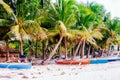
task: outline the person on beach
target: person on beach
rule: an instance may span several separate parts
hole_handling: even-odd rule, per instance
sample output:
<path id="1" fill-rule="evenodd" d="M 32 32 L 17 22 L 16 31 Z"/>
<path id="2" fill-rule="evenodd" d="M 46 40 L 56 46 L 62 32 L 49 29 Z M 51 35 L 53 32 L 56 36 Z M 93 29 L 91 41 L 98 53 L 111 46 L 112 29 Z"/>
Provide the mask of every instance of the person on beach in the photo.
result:
<path id="1" fill-rule="evenodd" d="M 25 63 L 27 62 L 26 56 L 22 55 L 21 55 L 19 60 L 18 61 L 18 62 Z"/>

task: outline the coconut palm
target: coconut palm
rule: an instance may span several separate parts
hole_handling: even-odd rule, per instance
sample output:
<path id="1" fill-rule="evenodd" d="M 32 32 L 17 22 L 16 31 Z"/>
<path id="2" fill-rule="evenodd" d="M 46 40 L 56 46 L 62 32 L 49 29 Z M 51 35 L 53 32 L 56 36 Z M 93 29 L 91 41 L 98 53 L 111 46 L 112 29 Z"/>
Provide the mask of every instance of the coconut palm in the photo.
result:
<path id="1" fill-rule="evenodd" d="M 50 13 L 49 11 L 50 18 L 51 20 L 56 21 L 58 21 L 54 24 L 56 24 L 56 28 L 58 29 L 56 29 L 59 34 L 60 38 L 58 42 L 53 50 L 50 54 L 48 59 L 44 61 L 44 64 L 48 63 L 48 62 L 52 57 L 54 54 L 54 53 L 57 49 L 59 45 L 60 45 L 63 38 L 64 36 L 64 39 L 66 35 L 67 36 L 66 32 L 68 27 L 68 29 L 73 26 L 74 26 L 74 25 L 76 21 L 75 16 L 76 11 L 77 13 L 77 7 L 75 6 L 75 2 L 72 0 L 64 0 L 66 1 L 62 0 L 58 0 L 60 1 L 56 1 L 55 6 L 52 2 L 50 5 L 51 5 L 50 11 L 49 9 Z M 50 15 L 51 14 L 55 14 L 54 15 Z"/>
<path id="2" fill-rule="evenodd" d="M 82 55 L 81 55 L 83 59 L 84 54 L 84 50 L 85 46 L 86 43 L 90 45 L 90 44 L 96 46 L 97 44 L 96 45 L 96 40 L 94 39 L 101 39 L 103 37 L 101 33 L 97 27 L 98 25 L 102 24 L 101 21 L 101 17 L 96 15 L 98 14 L 97 13 L 93 11 L 92 10 L 90 7 L 85 6 L 82 4 L 80 4 L 79 6 L 78 4 L 79 10 L 80 11 L 77 15 L 77 19 L 78 21 L 75 28 L 80 29 L 78 30 L 82 31 L 83 34 L 80 36 L 82 36 L 81 40 L 82 38 L 81 43 L 82 41 Z M 76 55 L 78 50 L 74 52 L 77 52 L 74 54 L 74 58 Z M 100 19 L 98 22 L 98 17 L 100 17 Z M 79 45 L 78 46 L 80 46 L 80 42 Z M 76 48 L 78 49 L 80 47 Z"/>
<path id="3" fill-rule="evenodd" d="M 38 31 L 43 29 L 38 27 L 41 27 L 39 26 L 40 24 L 40 13 L 39 4 L 39 0 L 35 0 L 37 1 L 21 1 L 23 2 L 17 1 L 15 5 L 16 5 L 16 17 L 14 13 L 12 13 L 14 12 L 9 10 L 11 10 L 9 6 L 7 5 L 7 7 L 4 7 L 6 5 L 5 3 L 3 4 L 3 2 L 1 3 L 5 9 L 10 13 L 8 14 L 11 14 L 15 20 L 16 23 L 14 25 L 16 26 L 12 26 L 12 31 L 15 35 L 16 34 L 17 37 L 20 41 L 20 47 L 21 55 L 23 55 L 22 42 L 23 35 L 27 35 L 26 34 L 33 37 L 34 35 L 34 37 L 37 36 L 36 40 L 37 43 L 38 40 L 43 39 L 39 36 L 41 33 L 41 37 L 42 36 L 41 32 L 42 31 Z M 38 35 L 35 34 L 29 33 L 32 31 L 27 31 L 27 29 L 30 30 L 35 31 L 33 32 L 40 32 L 40 34 L 38 33 L 37 33 Z M 32 9 L 36 10 L 38 12 L 31 12 Z M 39 39 L 37 39 L 37 38 L 41 38 Z M 31 2 L 33 3 L 30 3 Z M 31 6 L 33 7 L 30 7 Z"/>
<path id="4" fill-rule="evenodd" d="M 27 34 L 28 36 L 29 34 L 30 39 L 31 39 L 36 42 L 36 49 L 35 54 L 37 58 L 37 51 L 38 41 L 43 40 L 47 38 L 47 35 L 46 34 L 37 22 L 30 20 L 28 20 L 24 22 L 23 27 L 25 31 Z"/>
<path id="5" fill-rule="evenodd" d="M 106 46 L 104 48 L 108 50 L 109 49 L 111 48 L 111 45 L 117 44 L 118 41 L 119 43 L 119 36 L 118 38 L 119 34 L 119 30 L 120 28 L 119 27 L 120 23 L 120 19 L 118 18 L 111 19 L 110 16 L 109 12 L 108 14 L 105 15 L 105 19 L 104 22 L 106 26 L 109 30 L 105 33 L 104 31 L 104 33 L 105 37 L 104 35 L 104 40 L 107 40 L 103 43 L 106 43 L 102 45 Z"/>
<path id="6" fill-rule="evenodd" d="M 9 44 L 9 41 L 11 37 L 14 37 L 12 36 L 12 32 L 10 31 L 11 30 L 11 26 L 13 26 L 15 20 L 15 25 L 17 22 L 16 16 L 14 15 L 14 13 L 11 8 L 9 7 L 9 5 L 6 4 L 5 2 L 1 0 L 0 2 L 0 6 L 2 6 L 2 8 L 0 9 L 0 11 L 2 11 L 0 12 L 1 13 L 1 17 L 2 19 L 0 19 L 0 30 L 1 30 L 0 35 L 1 37 L 0 37 L 0 40 L 5 40 L 6 43 L 6 48 L 7 48 L 7 55 L 6 58 L 7 60 L 9 60 L 9 46 L 8 45 Z M 13 21 L 12 19 L 14 19 Z M 2 12 L 2 13 L 1 12 Z"/>
<path id="7" fill-rule="evenodd" d="M 58 47 L 61 43 L 62 40 L 66 33 L 66 28 L 64 24 L 60 21 L 59 20 L 56 24 L 56 29 L 60 37 L 60 38 L 54 49 L 53 49 L 48 58 L 49 59 L 46 59 L 43 63 L 43 64 L 47 64 L 50 59 L 51 59 Z"/>

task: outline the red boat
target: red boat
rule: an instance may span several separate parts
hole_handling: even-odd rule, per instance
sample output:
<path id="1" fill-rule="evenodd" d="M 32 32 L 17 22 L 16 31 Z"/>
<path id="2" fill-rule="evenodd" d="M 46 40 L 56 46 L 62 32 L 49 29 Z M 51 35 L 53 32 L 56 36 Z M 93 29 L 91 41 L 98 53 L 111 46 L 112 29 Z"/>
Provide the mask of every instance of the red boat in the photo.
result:
<path id="1" fill-rule="evenodd" d="M 85 65 L 90 64 L 90 60 L 83 60 L 82 62 L 81 60 L 81 65 Z"/>
<path id="2" fill-rule="evenodd" d="M 80 61 L 68 60 L 56 60 L 55 63 L 57 64 L 70 65 L 76 65 L 80 64 Z"/>

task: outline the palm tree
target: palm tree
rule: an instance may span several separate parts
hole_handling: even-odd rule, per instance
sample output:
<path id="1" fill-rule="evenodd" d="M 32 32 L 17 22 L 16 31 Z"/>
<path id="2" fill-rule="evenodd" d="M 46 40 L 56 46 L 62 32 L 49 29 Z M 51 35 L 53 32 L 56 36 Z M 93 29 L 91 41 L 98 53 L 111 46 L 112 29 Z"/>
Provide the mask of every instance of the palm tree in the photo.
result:
<path id="1" fill-rule="evenodd" d="M 120 19 L 118 18 L 111 19 L 110 17 L 110 13 L 107 13 L 105 16 L 104 21 L 105 25 L 108 29 L 108 31 L 106 32 L 104 32 L 104 43 L 106 43 L 102 45 L 106 47 L 103 47 L 108 50 L 109 49 L 110 50 L 111 49 L 111 45 L 118 44 L 119 42 L 119 36 L 118 38 L 119 34 L 119 30 L 120 28 L 119 27 L 120 23 Z M 117 42 L 118 42 L 118 43 L 117 44 Z M 109 52 L 110 52 L 110 51 L 109 50 Z"/>
<path id="2" fill-rule="evenodd" d="M 35 55 L 37 58 L 37 53 L 38 41 L 43 40 L 47 38 L 47 36 L 45 32 L 44 30 L 43 32 L 43 30 L 37 22 L 30 20 L 28 20 L 24 22 L 23 27 L 25 31 L 27 34 L 28 36 L 29 34 L 30 40 L 31 38 L 34 42 L 35 40 L 36 46 Z"/>
<path id="3" fill-rule="evenodd" d="M 72 0 L 65 0 L 67 1 L 62 0 L 57 2 L 56 2 L 55 6 L 52 2 L 51 5 L 51 7 L 49 11 L 51 20 L 56 21 L 57 21 L 56 24 L 56 28 L 58 29 L 56 29 L 59 34 L 60 38 L 58 42 L 53 50 L 50 54 L 48 59 L 44 61 L 43 65 L 44 64 L 47 64 L 50 59 L 51 59 L 54 54 L 54 53 L 57 49 L 59 45 L 60 45 L 63 38 L 64 37 L 65 39 L 67 28 L 69 28 L 73 26 L 74 26 L 75 22 L 76 24 L 75 14 L 73 14 L 77 12 L 77 7 L 76 9 L 75 2 Z M 50 15 L 53 14 L 55 15 Z"/>
<path id="4" fill-rule="evenodd" d="M 62 40 L 66 33 L 66 28 L 64 24 L 60 21 L 59 20 L 56 24 L 56 30 L 57 30 L 60 37 L 60 38 L 54 49 L 53 49 L 48 58 L 49 59 L 46 59 L 43 63 L 43 64 L 47 64 L 50 59 L 51 59 L 58 47 L 61 43 Z"/>
<path id="5" fill-rule="evenodd" d="M 99 16 L 97 14 L 97 10 L 96 12 L 91 9 L 95 7 L 94 6 L 88 7 L 90 6 L 86 6 L 82 4 L 80 4 L 79 6 L 78 4 L 79 10 L 79 11 L 77 15 L 76 14 L 77 20 L 78 20 L 75 28 L 80 30 L 82 32 L 80 36 L 82 37 L 80 41 L 82 42 L 82 55 L 81 55 L 83 59 L 84 54 L 84 50 L 85 46 L 86 43 L 90 45 L 98 45 L 96 43 L 96 39 L 101 39 L 102 37 L 102 35 L 99 29 L 97 29 L 97 25 L 98 27 L 101 23 L 102 25 L 101 17 Z M 76 55 L 78 50 L 77 49 L 79 48 L 80 44 L 80 42 L 74 54 L 74 58 Z M 100 19 L 98 19 L 99 17 L 100 17 Z M 97 6 L 99 6 L 98 4 Z"/>
<path id="6" fill-rule="evenodd" d="M 39 6 L 39 0 L 35 0 L 37 1 L 21 1 L 23 2 L 17 1 L 15 5 L 16 7 L 16 16 L 11 9 L 7 4 L 2 1 L 1 3 L 6 10 L 6 11 L 10 13 L 8 14 L 11 14 L 11 17 L 12 15 L 15 21 L 14 25 L 16 26 L 12 26 L 12 32 L 18 37 L 16 38 L 20 40 L 20 49 L 21 55 L 25 54 L 23 52 L 23 48 L 22 43 L 23 45 L 22 41 L 23 35 L 29 35 L 30 37 L 37 36 L 35 39 L 36 39 L 36 44 L 38 40 L 42 39 L 40 36 L 40 34 L 41 34 L 42 37 L 43 35 L 41 33 L 43 33 L 43 32 L 42 28 L 40 28 L 40 21 L 41 17 Z M 39 32 L 34 34 L 30 33 L 32 31 L 29 31 L 30 30 L 34 31 Z M 36 10 L 38 12 L 33 11 L 31 12 L 32 9 Z M 36 45 L 36 49 L 37 50 L 37 47 Z M 26 30 L 27 29 L 28 29 L 28 31 Z M 38 52 L 36 51 L 36 53 Z M 33 3 L 30 3 L 31 2 Z M 33 4 L 34 3 L 36 4 Z M 33 7 L 30 7 L 31 6 Z M 36 35 L 37 34 L 39 35 Z M 38 38 L 40 39 L 37 39 Z"/>
<path id="7" fill-rule="evenodd" d="M 12 32 L 10 30 L 13 25 L 14 21 L 11 21 L 11 17 L 12 18 L 16 21 L 15 22 L 16 25 L 17 21 L 16 17 L 13 12 L 11 8 L 3 1 L 1 0 L 0 3 L 0 4 L 4 7 L 0 9 L 1 12 L 4 12 L 0 14 L 4 15 L 1 17 L 4 19 L 0 19 L 0 29 L 1 27 L 0 31 L 1 29 L 0 37 L 1 35 L 0 39 L 5 40 L 6 43 L 7 53 L 6 59 L 8 62 L 9 58 L 9 46 L 8 46 L 10 38 L 13 37 L 12 34 Z M 7 12 L 7 13 L 6 14 L 6 12 Z M 9 15 L 9 16 L 8 17 L 8 15 Z"/>

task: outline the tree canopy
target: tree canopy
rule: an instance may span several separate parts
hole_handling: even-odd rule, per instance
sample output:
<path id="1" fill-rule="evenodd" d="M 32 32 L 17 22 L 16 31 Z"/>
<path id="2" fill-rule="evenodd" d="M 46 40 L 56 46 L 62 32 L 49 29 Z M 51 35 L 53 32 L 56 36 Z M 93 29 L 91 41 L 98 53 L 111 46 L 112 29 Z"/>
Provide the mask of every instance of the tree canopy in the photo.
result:
<path id="1" fill-rule="evenodd" d="M 110 50 L 110 46 L 116 44 L 120 44 L 120 37 L 119 39 L 120 34 L 119 29 L 120 31 L 120 18 L 116 17 L 112 19 L 110 13 L 107 13 L 104 7 L 104 6 L 94 2 L 85 4 L 81 3 L 78 4 L 75 0 L 58 0 L 54 3 L 50 0 L 0 0 L 0 40 L 6 40 L 6 39 L 10 40 L 13 38 L 20 40 L 21 45 L 21 49 L 26 44 L 33 45 L 35 46 L 29 46 L 29 50 L 32 50 L 32 52 L 38 55 L 46 55 L 46 60 L 49 60 L 48 61 L 55 55 L 61 51 L 61 53 L 71 54 L 72 57 L 73 52 L 76 55 L 79 53 L 83 56 L 87 54 L 84 53 L 88 50 L 88 47 L 86 49 L 85 46 L 91 46 L 91 50 L 93 49 L 98 50 L 98 48 L 106 50 Z M 77 49 L 74 51 L 72 51 L 72 49 Z M 28 52 L 24 51 L 27 53 L 31 52 L 27 50 Z M 20 53 L 24 54 L 22 51 Z M 42 51 L 42 47 L 44 48 Z M 28 49 L 27 46 L 26 49 Z M 81 53 L 80 51 L 81 48 Z M 90 53 L 92 52 L 87 52 Z"/>

